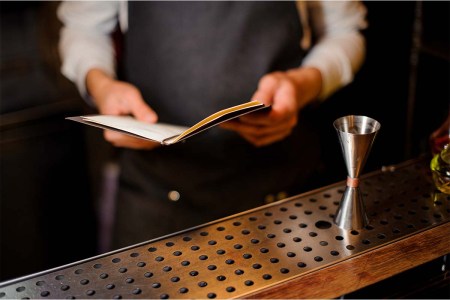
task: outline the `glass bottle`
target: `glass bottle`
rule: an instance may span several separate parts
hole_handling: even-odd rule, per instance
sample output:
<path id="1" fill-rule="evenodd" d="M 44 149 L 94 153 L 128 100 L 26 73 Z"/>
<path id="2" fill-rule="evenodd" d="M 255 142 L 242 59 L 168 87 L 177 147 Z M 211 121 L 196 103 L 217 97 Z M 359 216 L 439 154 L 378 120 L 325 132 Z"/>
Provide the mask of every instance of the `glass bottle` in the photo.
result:
<path id="1" fill-rule="evenodd" d="M 436 187 L 442 192 L 446 194 L 450 194 L 450 144 L 446 144 L 442 150 L 439 153 L 435 154 L 431 161 L 430 166 L 432 172 L 432 176 Z"/>

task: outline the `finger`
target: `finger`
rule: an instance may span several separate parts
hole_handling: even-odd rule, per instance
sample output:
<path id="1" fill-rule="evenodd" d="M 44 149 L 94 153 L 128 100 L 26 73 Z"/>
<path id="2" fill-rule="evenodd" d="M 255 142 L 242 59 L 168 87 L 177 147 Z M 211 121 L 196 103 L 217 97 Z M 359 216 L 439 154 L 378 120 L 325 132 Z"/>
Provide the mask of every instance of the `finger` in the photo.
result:
<path id="1" fill-rule="evenodd" d="M 268 126 L 251 125 L 243 122 L 237 121 L 231 121 L 221 124 L 222 128 L 235 131 L 242 134 L 247 134 L 255 136 L 263 136 L 276 133 L 287 130 L 292 129 L 297 123 L 297 117 L 295 116 L 287 120 L 276 124 L 272 124 Z"/>
<path id="2" fill-rule="evenodd" d="M 282 140 L 291 134 L 291 130 L 285 130 L 287 131 L 282 131 L 275 134 L 272 134 L 264 136 L 263 136 L 244 135 L 241 136 L 255 146 L 258 147 L 266 146 Z"/>
<path id="3" fill-rule="evenodd" d="M 264 76 L 259 81 L 257 90 L 252 97 L 252 100 L 257 100 L 265 104 L 266 105 L 271 105 L 273 101 L 273 96 L 279 84 L 279 79 L 280 77 L 278 73 L 272 73 Z"/>
<path id="4" fill-rule="evenodd" d="M 158 117 L 155 111 L 154 112 L 143 99 L 140 95 L 138 98 L 134 98 L 134 99 L 130 101 L 130 108 L 131 112 L 138 120 L 150 123 L 154 123 L 157 121 Z"/>
<path id="5" fill-rule="evenodd" d="M 134 137 L 124 134 L 108 130 L 104 130 L 104 136 L 107 141 L 111 143 L 115 146 L 118 147 L 136 149 L 152 149 L 159 145 L 158 143 L 138 138 Z"/>

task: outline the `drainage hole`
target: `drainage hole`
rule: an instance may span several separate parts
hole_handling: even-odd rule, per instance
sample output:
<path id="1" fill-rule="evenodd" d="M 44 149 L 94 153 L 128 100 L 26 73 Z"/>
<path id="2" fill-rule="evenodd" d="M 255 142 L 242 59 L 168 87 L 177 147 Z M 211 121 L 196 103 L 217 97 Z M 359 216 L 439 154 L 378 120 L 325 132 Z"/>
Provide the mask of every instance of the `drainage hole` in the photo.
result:
<path id="1" fill-rule="evenodd" d="M 333 256 L 338 256 L 339 254 L 339 252 L 338 251 L 334 251 L 334 250 L 329 253 Z"/>
<path id="2" fill-rule="evenodd" d="M 307 252 L 313 251 L 312 250 L 312 248 L 307 246 L 302 249 Z"/>
<path id="3" fill-rule="evenodd" d="M 301 268 L 303 268 L 307 266 L 306 263 L 302 262 L 298 262 L 300 263 L 297 263 L 297 266 Z"/>
<path id="4" fill-rule="evenodd" d="M 89 296 L 93 296 L 95 294 L 95 290 L 89 290 L 85 293 Z"/>
<path id="5" fill-rule="evenodd" d="M 164 260 L 164 257 L 160 256 L 159 256 L 155 258 L 155 262 L 156 261 L 160 262 Z"/>
<path id="6" fill-rule="evenodd" d="M 178 256 L 182 255 L 182 252 L 180 251 L 174 251 L 173 254 L 174 256 Z"/>
<path id="7" fill-rule="evenodd" d="M 199 283 L 198 281 L 198 286 L 201 287 L 206 287 L 208 285 L 206 281 L 200 281 Z"/>
<path id="8" fill-rule="evenodd" d="M 114 294 L 113 299 L 122 299 L 122 296 L 119 294 L 115 295 Z"/>
<path id="9" fill-rule="evenodd" d="M 232 235 L 228 235 L 224 237 L 226 238 L 224 239 L 228 240 L 232 240 L 234 237 Z"/>
<path id="10" fill-rule="evenodd" d="M 165 268 L 164 266 L 162 270 L 165 272 L 170 272 L 172 269 L 173 268 L 169 266 L 165 266 Z"/>
<path id="11" fill-rule="evenodd" d="M 188 288 L 184 287 L 183 287 L 179 289 L 179 292 L 183 294 L 188 292 L 189 291 Z"/>
<path id="12" fill-rule="evenodd" d="M 246 235 L 250 234 L 250 231 L 249 230 L 243 230 L 240 232 L 244 235 Z"/>
<path id="13" fill-rule="evenodd" d="M 317 199 L 313 198 L 312 198 L 308 200 L 312 203 L 318 202 L 317 201 Z"/>
<path id="14" fill-rule="evenodd" d="M 277 258 L 270 258 L 270 262 L 273 263 L 278 263 L 279 261 L 279 259 Z"/>
<path id="15" fill-rule="evenodd" d="M 236 269 L 234 273 L 237 275 L 243 275 L 244 273 L 245 272 L 241 269 L 237 269 L 237 271 Z"/>
<path id="16" fill-rule="evenodd" d="M 113 261 L 111 262 L 116 263 L 118 263 L 122 260 L 119 258 L 115 258 L 111 260 Z"/>
<path id="17" fill-rule="evenodd" d="M 373 226 L 369 225 L 365 226 L 365 229 L 368 230 L 372 230 L 375 228 Z"/>
<path id="18" fill-rule="evenodd" d="M 211 245 L 215 245 L 218 243 L 214 240 L 211 240 L 207 242 L 209 243 L 207 244 Z"/>
<path id="19" fill-rule="evenodd" d="M 436 213 L 436 214 L 433 215 L 434 217 L 439 219 L 443 217 L 441 215 Z"/>
<path id="20" fill-rule="evenodd" d="M 247 280 L 243 283 L 247 286 L 251 286 L 255 283 L 251 280 Z"/>
<path id="21" fill-rule="evenodd" d="M 124 281 L 129 284 L 130 284 L 134 282 L 134 279 L 132 278 L 128 278 Z"/>
<path id="22" fill-rule="evenodd" d="M 105 288 L 110 290 L 115 288 L 115 285 L 113 284 L 108 284 L 105 286 L 107 287 Z"/>
<path id="23" fill-rule="evenodd" d="M 208 256 L 206 255 L 200 255 L 199 258 L 199 260 L 207 260 L 208 258 Z"/>
<path id="24" fill-rule="evenodd" d="M 220 249 L 216 251 L 217 254 L 222 255 L 226 253 L 226 251 L 222 249 Z"/>
<path id="25" fill-rule="evenodd" d="M 25 289 L 25 287 L 21 286 L 22 287 L 17 287 L 16 290 L 18 292 L 23 292 Z"/>
<path id="26" fill-rule="evenodd" d="M 121 267 L 123 268 L 119 268 L 118 272 L 122 273 L 126 273 L 127 272 L 127 268 Z"/>
<path id="27" fill-rule="evenodd" d="M 401 233 L 399 232 L 401 231 L 397 228 L 395 228 L 391 231 L 395 234 Z"/>
<path id="28" fill-rule="evenodd" d="M 43 286 L 45 283 L 45 281 L 37 281 L 36 284 L 38 286 Z"/>
<path id="29" fill-rule="evenodd" d="M 254 244 L 258 244 L 259 242 L 259 240 L 257 239 L 251 239 L 251 243 Z"/>
<path id="30" fill-rule="evenodd" d="M 262 225 L 258 225 L 258 229 L 262 230 L 266 229 L 266 226 Z"/>
<path id="31" fill-rule="evenodd" d="M 191 246 L 191 250 L 196 251 L 200 249 L 200 247 L 195 245 L 193 246 Z"/>
<path id="32" fill-rule="evenodd" d="M 238 250 L 243 248 L 244 247 L 240 244 L 236 244 L 235 243 L 234 248 Z"/>
<path id="33" fill-rule="evenodd" d="M 173 242 L 167 242 L 166 245 L 167 247 L 171 247 L 175 245 L 174 244 Z"/>
<path id="34" fill-rule="evenodd" d="M 287 228 L 283 229 L 283 232 L 286 233 L 290 233 L 293 231 L 291 229 Z"/>
<path id="35" fill-rule="evenodd" d="M 249 259 L 253 256 L 252 255 L 248 253 L 244 253 L 246 254 L 243 254 L 244 259 Z"/>
<path id="36" fill-rule="evenodd" d="M 291 215 L 290 214 L 289 219 L 293 220 L 297 219 L 297 216 L 295 215 Z"/>
<path id="37" fill-rule="evenodd" d="M 151 278 L 153 275 L 153 273 L 151 272 L 147 272 L 143 275 L 147 278 Z"/>
<path id="38" fill-rule="evenodd" d="M 219 281 L 223 281 L 227 279 L 226 278 L 224 275 L 220 275 L 215 278 Z"/>
<path id="39" fill-rule="evenodd" d="M 186 237 L 183 237 L 183 241 L 187 242 L 192 240 L 192 238 L 188 236 L 184 236 Z"/>
<path id="40" fill-rule="evenodd" d="M 353 235 L 357 235 L 360 233 L 358 231 L 354 230 L 353 229 L 350 233 Z"/>
<path id="41" fill-rule="evenodd" d="M 2 298 L 6 296 L 6 293 L 2 292 L 0 292 L 0 298 Z"/>
<path id="42" fill-rule="evenodd" d="M 321 241 L 318 243 L 322 246 L 327 246 L 328 244 L 329 243 L 325 241 Z"/>
<path id="43" fill-rule="evenodd" d="M 299 226 L 301 228 L 306 228 L 307 226 L 308 225 L 304 223 L 300 223 Z"/>
<path id="44" fill-rule="evenodd" d="M 283 243 L 279 242 L 278 244 L 277 242 L 277 247 L 280 248 L 284 248 L 285 247 L 285 243 Z"/>
<path id="45" fill-rule="evenodd" d="M 309 235 L 311 237 L 316 237 L 318 234 L 314 232 L 310 232 Z"/>
<path id="46" fill-rule="evenodd" d="M 269 274 L 265 274 L 261 277 L 265 280 L 269 280 L 272 279 L 272 276 Z"/>
<path id="47" fill-rule="evenodd" d="M 81 285 L 87 285 L 89 282 L 90 281 L 86 279 L 82 279 L 80 282 Z"/>
<path id="48" fill-rule="evenodd" d="M 339 241 L 342 241 L 344 238 L 341 236 L 336 236 L 335 239 Z"/>
<path id="49" fill-rule="evenodd" d="M 235 291 L 235 288 L 231 286 L 230 286 L 226 288 L 226 291 L 230 293 Z"/>
<path id="50" fill-rule="evenodd" d="M 108 274 L 107 273 L 103 273 L 98 276 L 102 279 L 104 279 L 108 278 Z"/>
<path id="51" fill-rule="evenodd" d="M 162 285 L 158 282 L 156 282 L 152 284 L 152 287 L 155 288 L 160 288 L 161 286 Z"/>
<path id="52" fill-rule="evenodd" d="M 304 213 L 307 215 L 311 215 L 312 213 L 312 211 L 308 210 L 307 209 Z"/>
<path id="53" fill-rule="evenodd" d="M 326 206 L 322 205 L 318 207 L 320 208 L 318 209 L 322 210 L 326 210 L 328 208 Z"/>
<path id="54" fill-rule="evenodd" d="M 427 219 L 422 219 L 420 220 L 422 224 L 423 222 L 425 224 L 429 222 Z"/>
<path id="55" fill-rule="evenodd" d="M 300 242 L 303 240 L 299 237 L 294 237 L 293 240 L 295 242 Z"/>
<path id="56" fill-rule="evenodd" d="M 217 269 L 218 268 L 214 265 L 210 265 L 206 268 L 209 268 L 207 269 L 212 271 Z"/>
<path id="57" fill-rule="evenodd" d="M 281 268 L 280 271 L 282 274 L 286 274 L 289 273 L 289 269 L 285 268 Z"/>
<path id="58" fill-rule="evenodd" d="M 207 296 L 210 300 L 211 299 L 216 298 L 216 294 L 214 293 L 208 293 Z"/>
<path id="59" fill-rule="evenodd" d="M 317 257 L 314 257 L 314 260 L 318 262 L 324 261 L 323 260 L 323 258 L 319 256 L 315 256 Z"/>
<path id="60" fill-rule="evenodd" d="M 50 295 L 50 292 L 48 291 L 44 291 L 39 294 L 43 297 L 46 297 Z"/>
<path id="61" fill-rule="evenodd" d="M 271 239 L 276 237 L 276 235 L 274 234 L 267 234 L 267 237 Z"/>
<path id="62" fill-rule="evenodd" d="M 141 293 L 141 289 L 139 288 L 137 288 L 133 290 L 132 293 L 132 294 L 137 295 Z"/>
<path id="63" fill-rule="evenodd" d="M 158 249 L 155 247 L 150 247 L 149 249 L 148 247 L 148 252 L 154 252 Z"/>
<path id="64" fill-rule="evenodd" d="M 363 242 L 362 243 L 366 245 L 369 245 L 371 243 L 370 240 L 365 239 L 361 241 Z"/>
<path id="65" fill-rule="evenodd" d="M 282 224 L 282 221 L 280 220 L 276 220 L 275 219 L 274 224 L 278 225 Z"/>
<path id="66" fill-rule="evenodd" d="M 195 271 L 190 271 L 189 274 L 190 276 L 194 276 L 193 277 L 198 275 L 199 273 L 200 272 L 193 270 Z"/>
<path id="67" fill-rule="evenodd" d="M 169 299 L 169 295 L 167 294 L 161 294 L 160 297 L 160 299 Z"/>
<path id="68" fill-rule="evenodd" d="M 190 261 L 182 261 L 181 264 L 182 266 L 186 266 L 190 265 Z"/>
<path id="69" fill-rule="evenodd" d="M 416 227 L 412 224 L 408 224 L 406 227 L 411 229 Z"/>
<path id="70" fill-rule="evenodd" d="M 218 231 L 223 231 L 226 229 L 222 226 L 220 226 L 215 229 Z"/>
<path id="71" fill-rule="evenodd" d="M 287 256 L 291 258 L 296 256 L 297 255 L 293 252 L 289 252 L 288 251 Z"/>
<path id="72" fill-rule="evenodd" d="M 62 275 L 57 275 L 55 278 L 55 280 L 60 280 L 64 279 L 64 276 Z"/>
<path id="73" fill-rule="evenodd" d="M 224 262 L 229 265 L 234 264 L 234 260 L 232 259 L 228 259 Z"/>
<path id="74" fill-rule="evenodd" d="M 263 266 L 260 264 L 256 263 L 251 266 L 255 269 L 259 269 Z"/>
<path id="75" fill-rule="evenodd" d="M 171 281 L 173 282 L 177 282 L 181 279 L 179 277 L 175 276 L 171 278 Z"/>
<path id="76" fill-rule="evenodd" d="M 383 225 L 387 225 L 388 223 L 389 222 L 385 219 L 381 220 L 380 219 L 380 224 Z"/>
<path id="77" fill-rule="evenodd" d="M 66 285 L 62 285 L 60 289 L 63 291 L 66 291 L 70 289 L 70 286 Z"/>
<path id="78" fill-rule="evenodd" d="M 204 236 L 208 236 L 209 233 L 204 231 L 203 231 L 199 233 L 201 234 L 199 235 Z"/>
<path id="79" fill-rule="evenodd" d="M 249 217 L 249 220 L 251 221 L 255 221 L 258 219 L 255 217 Z"/>
<path id="80" fill-rule="evenodd" d="M 135 265 L 137 265 L 137 267 L 142 267 L 146 266 L 146 263 L 144 262 L 139 262 Z"/>
<path id="81" fill-rule="evenodd" d="M 271 212 L 265 212 L 264 215 L 269 217 L 273 215 Z"/>
<path id="82" fill-rule="evenodd" d="M 346 249 L 350 250 L 354 250 L 356 248 L 352 245 L 348 245 L 347 244 Z"/>
<path id="83" fill-rule="evenodd" d="M 268 253 L 269 251 L 269 249 L 267 248 L 261 248 L 260 251 L 262 253 Z"/>
<path id="84" fill-rule="evenodd" d="M 402 215 L 394 215 L 394 219 L 399 220 L 401 220 L 403 218 Z"/>

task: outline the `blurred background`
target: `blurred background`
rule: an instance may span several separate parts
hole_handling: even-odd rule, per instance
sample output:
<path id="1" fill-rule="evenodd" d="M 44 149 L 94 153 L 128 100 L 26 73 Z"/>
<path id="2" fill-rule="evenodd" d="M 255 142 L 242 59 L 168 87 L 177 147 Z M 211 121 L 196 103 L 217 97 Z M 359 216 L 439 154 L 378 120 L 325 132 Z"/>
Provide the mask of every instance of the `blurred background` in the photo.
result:
<path id="1" fill-rule="evenodd" d="M 60 23 L 56 17 L 58 2 L 22 1 L 14 2 L 0 1 L 0 236 L 0 281 L 58 266 L 108 251 L 109 234 L 112 223 L 114 184 L 118 171 L 115 163 L 116 151 L 104 141 L 100 130 L 67 121 L 65 117 L 96 112 L 81 99 L 74 85 L 60 75 L 60 61 L 57 49 Z M 366 62 L 352 84 L 340 91 L 314 111 L 316 124 L 320 130 L 324 150 L 320 175 L 307 188 L 319 187 L 345 179 L 346 173 L 338 142 L 332 123 L 336 118 L 351 114 L 367 115 L 379 121 L 382 126 L 363 173 L 423 155 L 429 155 L 429 135 L 443 123 L 448 116 L 450 100 L 450 18 L 450 2 L 409 1 L 395 2 L 366 1 L 369 26 L 364 33 L 367 39 L 367 53 Z"/>

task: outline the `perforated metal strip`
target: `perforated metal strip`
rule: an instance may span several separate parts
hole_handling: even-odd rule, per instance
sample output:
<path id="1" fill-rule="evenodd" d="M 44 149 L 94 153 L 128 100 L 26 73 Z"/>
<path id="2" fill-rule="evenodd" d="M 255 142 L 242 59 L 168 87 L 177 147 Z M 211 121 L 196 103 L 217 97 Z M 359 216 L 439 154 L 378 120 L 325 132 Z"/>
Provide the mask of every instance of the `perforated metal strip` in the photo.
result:
<path id="1" fill-rule="evenodd" d="M 362 177 L 361 185 L 371 225 L 359 231 L 342 230 L 333 224 L 333 218 L 345 187 L 345 182 L 340 183 L 284 200 L 176 234 L 59 268 L 13 280 L 0 285 L 0 298 L 207 298 L 222 298 L 241 297 L 247 294 L 337 262 L 344 260 L 423 230 L 449 221 L 450 211 L 450 196 L 435 191 L 426 162 L 414 161 L 384 172 L 378 172 Z"/>

